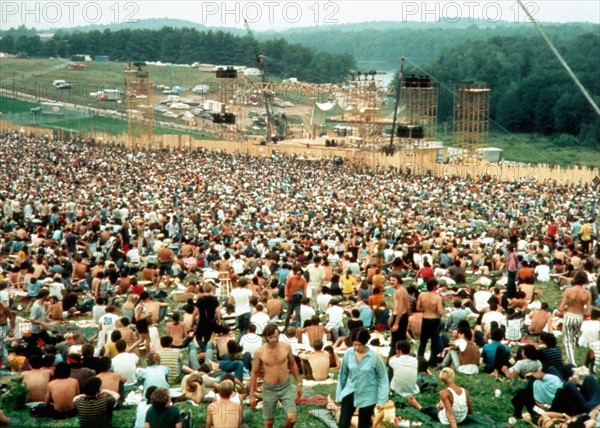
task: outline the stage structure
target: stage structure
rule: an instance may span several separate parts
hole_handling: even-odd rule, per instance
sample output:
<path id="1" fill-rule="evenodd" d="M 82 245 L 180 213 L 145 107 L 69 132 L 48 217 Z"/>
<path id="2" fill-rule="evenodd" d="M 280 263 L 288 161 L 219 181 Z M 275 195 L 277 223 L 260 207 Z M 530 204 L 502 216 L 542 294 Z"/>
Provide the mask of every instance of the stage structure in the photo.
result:
<path id="1" fill-rule="evenodd" d="M 366 147 L 380 146 L 385 143 L 384 136 L 384 126 L 392 125 L 393 121 L 381 115 L 382 102 L 385 98 L 386 89 L 380 78 L 380 73 L 373 71 L 362 72 L 358 71 L 352 74 L 346 85 L 341 105 L 345 113 L 327 119 L 328 122 L 341 123 L 347 124 L 349 128 L 356 129 L 358 135 L 354 135 L 360 143 L 359 146 Z"/>
<path id="2" fill-rule="evenodd" d="M 465 161 L 471 159 L 475 159 L 477 151 L 487 145 L 489 133 L 489 120 L 491 89 L 488 83 L 482 82 L 456 83 L 454 90 L 453 121 L 453 147 L 456 151 L 455 161 Z"/>
<path id="3" fill-rule="evenodd" d="M 145 63 L 140 61 L 127 64 L 124 72 L 125 76 L 125 94 L 127 105 L 128 129 L 128 144 L 133 148 L 155 147 L 156 143 L 155 136 L 154 112 L 152 105 L 152 99 L 150 75 Z"/>

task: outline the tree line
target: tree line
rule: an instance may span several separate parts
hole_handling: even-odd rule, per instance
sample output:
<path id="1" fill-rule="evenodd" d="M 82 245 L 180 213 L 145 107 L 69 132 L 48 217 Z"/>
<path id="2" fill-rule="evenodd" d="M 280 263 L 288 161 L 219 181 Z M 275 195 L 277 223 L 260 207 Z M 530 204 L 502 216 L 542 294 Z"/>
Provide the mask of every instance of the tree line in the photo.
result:
<path id="1" fill-rule="evenodd" d="M 421 69 L 409 68 L 406 74 L 430 74 L 440 85 L 438 113 L 441 122 L 452 118 L 453 89 L 454 83 L 473 81 L 490 83 L 492 89 L 490 118 L 497 124 L 512 132 L 535 133 L 554 136 L 555 142 L 561 145 L 600 145 L 600 119 L 561 65 L 540 37 L 493 37 L 485 41 L 472 41 L 450 48 Z M 596 102 L 600 105 L 600 80 L 598 76 L 598 59 L 600 55 L 600 35 L 592 33 L 558 39 L 553 43 Z"/>
<path id="2" fill-rule="evenodd" d="M 139 29 L 135 30 L 127 29 L 116 31 L 107 30 L 101 31 L 79 32 L 70 34 L 58 32 L 49 40 L 42 41 L 38 35 L 22 27 L 3 32 L 0 42 L 0 51 L 12 54 L 18 54 L 34 57 L 68 57 L 74 54 L 107 55 L 111 61 L 127 62 L 132 61 L 161 61 L 167 63 L 190 64 L 195 62 L 212 64 L 256 66 L 255 42 L 252 37 L 235 35 L 222 31 L 199 31 L 193 28 L 180 28 L 164 27 L 159 30 Z M 295 77 L 304 81 L 319 83 L 338 83 L 344 81 L 350 70 L 356 67 L 354 59 L 351 54 L 325 52 L 291 43 L 281 37 L 260 42 L 258 46 L 258 53 L 265 56 L 265 66 L 268 73 L 284 78 Z"/>

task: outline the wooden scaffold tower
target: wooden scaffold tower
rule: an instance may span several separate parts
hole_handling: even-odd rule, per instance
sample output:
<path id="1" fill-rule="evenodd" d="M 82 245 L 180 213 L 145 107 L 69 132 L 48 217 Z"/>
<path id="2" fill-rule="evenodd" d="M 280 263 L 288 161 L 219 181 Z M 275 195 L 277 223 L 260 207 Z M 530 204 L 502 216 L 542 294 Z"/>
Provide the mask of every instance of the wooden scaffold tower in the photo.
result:
<path id="1" fill-rule="evenodd" d="M 135 149 L 154 147 L 156 143 L 155 135 L 154 112 L 152 105 L 152 99 L 150 74 L 146 67 L 145 62 L 134 62 L 127 65 L 124 72 L 125 76 L 125 95 L 127 104 L 128 126 L 128 144 Z"/>
<path id="2" fill-rule="evenodd" d="M 455 159 L 459 161 L 465 161 L 471 159 L 476 159 L 477 152 L 487 144 L 489 133 L 489 120 L 491 89 L 488 83 L 483 82 L 457 83 L 454 89 L 453 122 L 453 146 L 457 151 Z"/>
<path id="3" fill-rule="evenodd" d="M 438 90 L 437 83 L 428 76 L 413 76 L 408 76 L 402 81 L 401 100 L 402 111 L 400 122 L 397 128 L 397 136 L 399 137 L 402 150 L 406 152 L 411 152 L 413 148 L 419 146 L 426 140 L 434 139 L 436 134 L 438 105 Z"/>

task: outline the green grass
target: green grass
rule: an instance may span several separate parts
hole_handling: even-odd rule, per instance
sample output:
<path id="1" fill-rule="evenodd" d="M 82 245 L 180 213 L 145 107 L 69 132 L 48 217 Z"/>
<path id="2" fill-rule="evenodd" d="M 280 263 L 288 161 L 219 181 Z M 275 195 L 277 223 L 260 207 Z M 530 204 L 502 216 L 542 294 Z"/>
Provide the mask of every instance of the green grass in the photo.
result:
<path id="1" fill-rule="evenodd" d="M 576 165 L 592 167 L 597 167 L 599 162 L 598 148 L 579 146 L 561 147 L 554 144 L 550 137 L 534 134 L 509 134 L 499 131 L 490 132 L 487 147 L 496 147 L 504 150 L 503 155 L 503 160 L 526 163 L 566 166 Z M 439 140 L 445 142 L 448 146 L 452 144 L 451 129 L 445 135 L 441 128 L 438 132 Z"/>
<path id="2" fill-rule="evenodd" d="M 494 377 L 482 373 L 475 376 L 468 376 L 457 373 L 457 384 L 469 390 L 474 409 L 477 413 L 484 414 L 496 421 L 496 426 L 506 426 L 508 419 L 512 414 L 511 398 L 515 390 L 525 384 L 522 379 L 514 382 L 498 382 Z M 18 383 L 15 379 L 4 376 L 0 378 L 0 383 L 12 382 L 16 387 L 10 395 L 0 398 L 0 407 L 11 416 L 19 420 L 20 424 L 15 426 L 40 427 L 48 427 L 50 420 L 32 418 L 28 411 L 16 408 L 16 396 L 19 391 Z M 536 287 L 542 291 L 543 295 L 538 298 L 552 305 L 558 305 L 562 294 L 554 283 L 536 283 Z M 129 428 L 135 417 L 135 407 L 124 407 L 114 413 L 113 424 L 115 428 Z M 186 403 L 177 403 L 181 410 L 191 409 L 193 416 L 193 426 L 204 426 L 206 419 L 206 403 L 197 407 Z M 308 410 L 322 408 L 322 406 L 300 406 L 298 413 L 298 427 L 317 427 L 322 426 L 308 414 Z M 396 396 L 392 398 L 399 404 L 395 415 L 411 420 L 417 420 L 415 412 L 407 403 L 405 399 Z M 335 384 L 304 387 L 304 396 L 323 395 L 335 395 Z M 262 410 L 255 410 L 250 412 L 249 426 L 253 428 L 263 426 Z M 439 398 L 436 392 L 418 395 L 418 399 L 424 406 L 435 405 Z M 52 422 L 52 425 L 60 428 L 67 427 L 78 427 L 77 418 L 64 421 Z M 585 348 L 576 348 L 576 360 L 583 363 L 585 356 Z M 276 421 L 283 421 L 285 417 L 283 410 L 278 406 L 276 417 Z M 494 397 L 494 392 L 497 388 L 503 392 L 499 398 Z M 518 422 L 514 427 L 524 427 L 531 426 L 523 422 Z M 445 299 L 445 305 L 452 305 L 452 299 Z M 164 333 L 164 323 L 159 326 L 160 333 Z M 558 342 L 562 347 L 562 338 L 558 337 Z M 434 425 L 425 423 L 424 428 Z M 417 348 L 413 344 L 413 352 Z"/>

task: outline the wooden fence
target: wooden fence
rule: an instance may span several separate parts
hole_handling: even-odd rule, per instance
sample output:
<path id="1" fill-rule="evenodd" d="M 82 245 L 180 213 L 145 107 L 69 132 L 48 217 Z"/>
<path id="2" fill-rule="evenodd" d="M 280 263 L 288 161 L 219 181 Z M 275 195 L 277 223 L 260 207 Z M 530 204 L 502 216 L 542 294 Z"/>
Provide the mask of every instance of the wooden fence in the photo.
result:
<path id="1" fill-rule="evenodd" d="M 274 152 L 292 154 L 311 159 L 338 156 L 346 163 L 358 169 L 374 170 L 392 167 L 419 175 L 433 175 L 439 177 L 449 176 L 470 177 L 480 177 L 486 175 L 502 180 L 532 179 L 538 181 L 554 180 L 561 184 L 591 184 L 600 174 L 600 169 L 576 166 L 569 167 L 551 166 L 543 164 L 530 164 L 488 163 L 481 160 L 467 163 L 437 163 L 435 151 L 426 151 L 410 155 L 399 153 L 390 156 L 377 152 L 369 152 L 333 147 L 316 146 L 312 144 L 294 144 L 288 141 L 281 144 L 260 145 L 255 141 L 238 142 L 230 141 L 196 140 L 190 135 L 156 135 L 156 147 L 184 150 L 200 148 L 224 151 L 230 153 L 238 151 L 253 156 L 269 156 Z M 117 136 L 94 132 L 73 132 L 16 125 L 4 120 L 0 120 L 0 130 L 4 133 L 10 131 L 23 132 L 29 134 L 53 136 L 58 139 L 67 139 L 76 135 L 86 138 L 93 138 L 99 141 L 113 142 L 118 141 L 127 144 L 128 138 L 126 134 Z"/>

